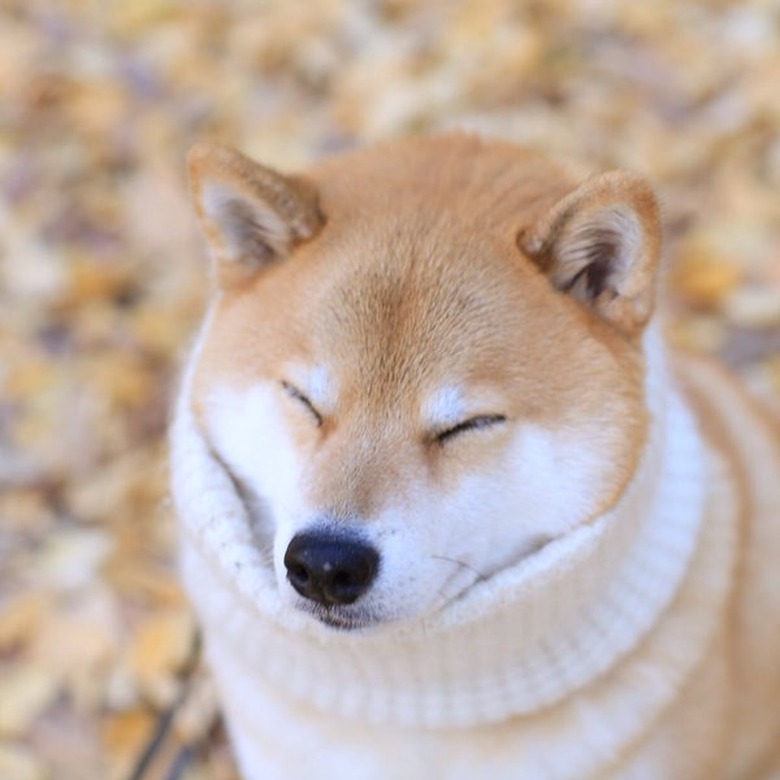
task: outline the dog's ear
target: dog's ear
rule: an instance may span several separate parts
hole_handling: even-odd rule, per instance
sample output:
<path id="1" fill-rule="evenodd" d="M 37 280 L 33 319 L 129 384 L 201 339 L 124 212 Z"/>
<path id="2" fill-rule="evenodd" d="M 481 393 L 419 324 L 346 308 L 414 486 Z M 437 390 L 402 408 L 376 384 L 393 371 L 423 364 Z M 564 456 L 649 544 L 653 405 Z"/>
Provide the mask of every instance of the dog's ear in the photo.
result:
<path id="1" fill-rule="evenodd" d="M 559 201 L 530 227 L 519 234 L 518 243 L 522 251 L 546 273 L 554 287 L 576 298 L 627 335 L 637 335 L 649 320 L 654 306 L 657 271 L 660 260 L 661 234 L 658 203 L 650 185 L 639 176 L 622 172 L 610 172 L 590 179 Z"/>
<path id="2" fill-rule="evenodd" d="M 188 167 L 193 198 L 215 261 L 217 282 L 224 287 L 245 281 L 270 263 L 285 258 L 297 244 L 312 238 L 318 233 L 324 222 L 319 209 L 317 193 L 314 185 L 301 177 L 285 176 L 256 163 L 234 149 L 208 143 L 198 143 L 188 153 Z"/>

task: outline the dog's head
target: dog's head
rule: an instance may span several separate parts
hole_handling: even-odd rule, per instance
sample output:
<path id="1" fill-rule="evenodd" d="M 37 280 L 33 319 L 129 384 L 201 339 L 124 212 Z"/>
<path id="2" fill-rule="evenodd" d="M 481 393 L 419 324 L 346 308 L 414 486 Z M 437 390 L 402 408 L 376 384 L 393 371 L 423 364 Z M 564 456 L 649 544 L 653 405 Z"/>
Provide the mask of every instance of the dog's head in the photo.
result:
<path id="1" fill-rule="evenodd" d="M 328 161 L 301 177 L 281 176 L 224 147 L 197 146 L 190 155 L 190 172 L 197 208 L 214 256 L 215 296 L 192 386 L 192 404 L 205 436 L 240 487 L 286 603 L 336 627 L 356 627 L 428 615 L 477 583 L 607 510 L 621 495 L 636 465 L 646 431 L 641 334 L 651 314 L 659 247 L 658 208 L 646 182 L 621 172 L 602 175 L 575 187 L 557 167 L 519 148 L 458 136 L 385 146 Z"/>

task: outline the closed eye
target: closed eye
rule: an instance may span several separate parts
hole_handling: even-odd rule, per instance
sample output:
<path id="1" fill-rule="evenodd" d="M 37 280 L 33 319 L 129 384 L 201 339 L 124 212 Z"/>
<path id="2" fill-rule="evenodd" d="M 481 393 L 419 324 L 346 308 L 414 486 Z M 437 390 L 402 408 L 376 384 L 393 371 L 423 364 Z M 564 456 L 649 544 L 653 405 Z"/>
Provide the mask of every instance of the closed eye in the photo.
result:
<path id="1" fill-rule="evenodd" d="M 322 425 L 323 421 L 323 416 L 316 408 L 307 396 L 301 392 L 298 388 L 286 381 L 281 381 L 281 386 L 290 397 L 298 402 L 307 409 L 314 418 L 318 427 Z"/>
<path id="2" fill-rule="evenodd" d="M 440 432 L 435 435 L 435 440 L 441 444 L 467 431 L 483 429 L 504 423 L 507 418 L 503 415 L 497 414 L 495 415 L 481 415 L 465 420 L 450 428 Z"/>

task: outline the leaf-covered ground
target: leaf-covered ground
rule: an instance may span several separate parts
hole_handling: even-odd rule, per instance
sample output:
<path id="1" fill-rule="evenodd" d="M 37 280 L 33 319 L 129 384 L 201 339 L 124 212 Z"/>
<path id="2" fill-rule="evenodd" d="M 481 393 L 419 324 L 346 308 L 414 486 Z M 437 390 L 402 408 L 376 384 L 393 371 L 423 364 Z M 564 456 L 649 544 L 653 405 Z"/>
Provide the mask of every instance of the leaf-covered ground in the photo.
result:
<path id="1" fill-rule="evenodd" d="M 719 1 L 511 0 L 267 0 L 255 2 L 125 0 L 118 2 L 7 0 L 0 7 L 0 728 L 0 779 L 138 778 L 143 754 L 176 713 L 145 777 L 227 780 L 234 773 L 197 660 L 192 618 L 177 584 L 174 563 L 174 525 L 166 493 L 165 424 L 181 355 L 200 313 L 206 290 L 206 258 L 187 199 L 182 158 L 197 137 L 220 138 L 281 169 L 294 169 L 319 156 L 390 136 L 463 126 L 537 145 L 587 171 L 626 166 L 651 176 L 662 195 L 666 218 L 672 336 L 681 344 L 725 357 L 771 402 L 780 398 L 780 7 L 775 0 Z"/>

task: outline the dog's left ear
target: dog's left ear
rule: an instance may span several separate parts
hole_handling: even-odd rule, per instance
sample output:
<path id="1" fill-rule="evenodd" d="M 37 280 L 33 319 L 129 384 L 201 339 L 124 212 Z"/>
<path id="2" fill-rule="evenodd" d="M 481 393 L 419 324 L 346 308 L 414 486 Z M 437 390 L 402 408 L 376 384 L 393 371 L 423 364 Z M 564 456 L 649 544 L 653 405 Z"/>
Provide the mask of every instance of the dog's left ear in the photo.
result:
<path id="1" fill-rule="evenodd" d="M 285 259 L 298 244 L 314 237 L 324 223 L 318 204 L 318 196 L 314 185 L 302 177 L 286 176 L 260 165 L 232 148 L 208 143 L 198 143 L 188 154 L 188 166 L 192 193 L 201 222 L 214 256 L 217 282 L 221 287 L 228 287 L 251 278 L 273 262 Z"/>
<path id="2" fill-rule="evenodd" d="M 518 245 L 547 275 L 554 287 L 573 296 L 628 336 L 637 335 L 649 320 L 654 306 L 657 271 L 660 259 L 661 234 L 658 203 L 650 185 L 639 176 L 622 172 L 610 172 L 590 179 L 559 201 L 518 237 Z"/>

